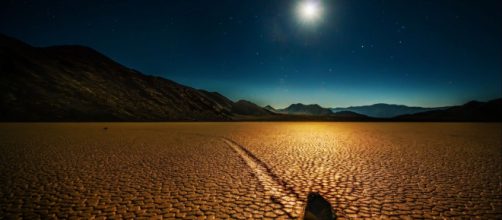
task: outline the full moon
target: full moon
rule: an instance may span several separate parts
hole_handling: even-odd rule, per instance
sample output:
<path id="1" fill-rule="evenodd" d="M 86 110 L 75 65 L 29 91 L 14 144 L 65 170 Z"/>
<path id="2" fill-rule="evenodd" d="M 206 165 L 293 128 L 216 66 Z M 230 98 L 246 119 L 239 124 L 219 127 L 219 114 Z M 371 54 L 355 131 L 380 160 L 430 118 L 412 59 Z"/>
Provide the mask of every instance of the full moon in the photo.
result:
<path id="1" fill-rule="evenodd" d="M 317 22 L 320 18 L 322 14 L 322 9 L 321 4 L 319 0 L 303 0 L 298 3 L 297 8 L 297 14 L 299 18 L 302 23 L 309 23 L 311 24 Z"/>

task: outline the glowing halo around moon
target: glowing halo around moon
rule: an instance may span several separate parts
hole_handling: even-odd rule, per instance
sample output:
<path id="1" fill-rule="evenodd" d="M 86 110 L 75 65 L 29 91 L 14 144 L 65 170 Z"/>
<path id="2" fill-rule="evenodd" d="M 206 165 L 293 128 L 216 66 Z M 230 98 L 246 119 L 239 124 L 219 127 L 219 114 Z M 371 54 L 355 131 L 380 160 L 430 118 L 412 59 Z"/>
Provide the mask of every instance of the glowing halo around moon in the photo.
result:
<path id="1" fill-rule="evenodd" d="M 301 0 L 303 1 L 299 1 L 296 7 L 296 13 L 301 23 L 310 25 L 318 23 L 321 19 L 323 12 L 322 5 L 320 0 Z"/>

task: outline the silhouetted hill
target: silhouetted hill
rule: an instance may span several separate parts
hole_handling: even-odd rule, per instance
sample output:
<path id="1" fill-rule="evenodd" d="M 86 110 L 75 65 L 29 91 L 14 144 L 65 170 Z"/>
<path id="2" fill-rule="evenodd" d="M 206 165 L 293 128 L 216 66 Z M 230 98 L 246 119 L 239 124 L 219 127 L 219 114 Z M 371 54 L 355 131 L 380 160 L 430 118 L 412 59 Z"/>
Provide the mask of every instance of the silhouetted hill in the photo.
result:
<path id="1" fill-rule="evenodd" d="M 331 110 L 322 107 L 316 104 L 305 105 L 300 103 L 296 103 L 298 104 L 293 104 L 284 109 L 280 109 L 276 111 L 284 114 L 301 115 L 328 115 L 332 114 Z"/>
<path id="2" fill-rule="evenodd" d="M 240 100 L 236 102 L 233 105 L 232 109 L 233 113 L 243 115 L 272 115 L 273 113 L 251 102 L 244 100 Z"/>
<path id="3" fill-rule="evenodd" d="M 198 120 L 231 120 L 235 114 L 268 114 L 266 110 L 256 108 L 254 104 L 243 101 L 236 103 L 217 93 L 194 89 L 160 77 L 150 76 L 145 75 L 135 70 L 125 67 L 90 48 L 81 46 L 58 46 L 42 48 L 32 47 L 20 41 L 0 34 L 0 121 L 166 121 L 179 120 L 183 121 Z"/>
<path id="4" fill-rule="evenodd" d="M 441 110 L 436 110 L 408 115 L 399 116 L 393 119 L 401 121 L 498 121 L 498 122 L 502 121 L 502 98 L 491 100 L 492 101 L 484 102 L 472 101 L 460 106 L 456 106 Z"/>
<path id="5" fill-rule="evenodd" d="M 273 113 L 277 112 L 277 110 L 271 106 L 269 105 L 268 105 L 263 108 L 271 112 L 275 112 Z"/>
<path id="6" fill-rule="evenodd" d="M 340 112 L 332 113 L 333 116 L 340 117 L 349 118 L 366 119 L 364 118 L 368 119 L 371 118 L 365 115 L 349 111 L 338 111 Z"/>
<path id="7" fill-rule="evenodd" d="M 411 114 L 434 110 L 443 109 L 445 108 L 431 108 L 415 107 L 411 107 L 404 105 L 387 104 L 381 103 L 365 106 L 354 106 L 343 108 L 330 108 L 334 113 L 342 111 L 350 111 L 372 117 L 381 118 L 390 118 L 395 117 L 400 115 Z"/>

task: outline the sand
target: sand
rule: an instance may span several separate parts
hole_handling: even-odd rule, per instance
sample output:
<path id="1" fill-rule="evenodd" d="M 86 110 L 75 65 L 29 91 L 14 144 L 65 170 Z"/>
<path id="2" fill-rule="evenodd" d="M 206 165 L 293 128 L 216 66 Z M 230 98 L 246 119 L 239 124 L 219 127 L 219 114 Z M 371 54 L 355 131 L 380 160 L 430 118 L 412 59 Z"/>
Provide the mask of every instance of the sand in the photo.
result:
<path id="1" fill-rule="evenodd" d="M 502 218 L 502 125 L 494 123 L 332 123 L 286 122 L 273 123 L 258 122 L 252 123 L 0 123 L 0 218 L 103 218 L 134 218 L 145 217 L 219 219 L 224 218 L 242 219 L 247 218 L 296 218 L 301 216 L 308 192 L 318 192 L 332 204 L 339 218 L 452 218 L 459 217 Z"/>

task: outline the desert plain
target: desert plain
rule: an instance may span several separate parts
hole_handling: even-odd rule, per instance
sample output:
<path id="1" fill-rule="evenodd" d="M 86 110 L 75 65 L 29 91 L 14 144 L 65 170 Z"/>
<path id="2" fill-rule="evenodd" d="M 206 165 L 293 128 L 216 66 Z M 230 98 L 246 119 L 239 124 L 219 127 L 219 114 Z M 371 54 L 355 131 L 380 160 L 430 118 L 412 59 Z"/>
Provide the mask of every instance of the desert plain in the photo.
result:
<path id="1" fill-rule="evenodd" d="M 103 219 L 113 218 L 198 219 L 292 219 L 301 217 L 308 192 L 318 192 L 332 204 L 337 217 L 341 219 L 364 218 L 387 218 L 391 219 L 432 218 L 448 219 L 461 218 L 502 219 L 502 125 L 498 123 L 388 123 L 308 122 L 208 122 L 200 123 L 0 123 L 0 218 L 13 219 L 19 218 L 32 219 L 46 218 Z"/>

